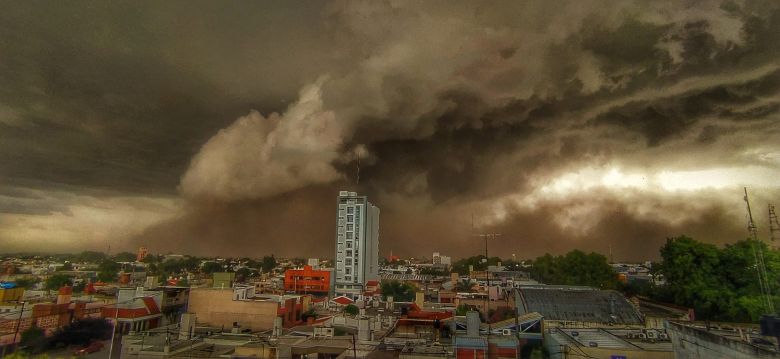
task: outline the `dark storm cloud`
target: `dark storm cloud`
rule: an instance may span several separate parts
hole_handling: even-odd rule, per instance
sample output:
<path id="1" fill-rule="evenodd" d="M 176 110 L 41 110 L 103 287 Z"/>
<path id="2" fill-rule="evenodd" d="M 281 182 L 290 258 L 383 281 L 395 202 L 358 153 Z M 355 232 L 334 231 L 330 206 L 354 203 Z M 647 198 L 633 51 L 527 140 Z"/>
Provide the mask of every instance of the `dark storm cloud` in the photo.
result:
<path id="1" fill-rule="evenodd" d="M 650 252 L 667 236 L 688 232 L 718 243 L 734 239 L 741 228 L 730 195 L 703 191 L 682 192 L 676 199 L 662 178 L 621 186 L 569 184 L 619 168 L 654 178 L 668 172 L 739 167 L 751 162 L 771 172 L 778 170 L 778 110 L 780 7 L 772 1 L 664 3 L 571 1 L 557 4 L 508 2 L 501 4 L 435 2 L 231 3 L 84 3 L 82 7 L 16 3 L 0 19 L 0 52 L 14 54 L 0 59 L 0 177 L 13 188 L 50 188 L 64 184 L 81 186 L 68 191 L 80 193 L 96 188 L 145 197 L 181 195 L 180 211 L 161 222 L 148 222 L 132 240 L 159 249 L 239 254 L 245 252 L 328 256 L 331 250 L 333 197 L 338 189 L 349 188 L 369 195 L 382 209 L 382 251 L 401 253 L 436 250 L 462 255 L 471 253 L 470 216 L 477 211 L 478 227 L 491 226 L 504 233 L 509 248 L 533 254 L 576 247 L 605 250 L 607 243 L 626 253 L 633 244 Z M 58 213 L 68 213 L 68 201 L 27 200 L 0 205 L 6 213 L 46 213 L 46 202 Z M 122 204 L 141 212 L 159 213 L 157 201 Z M 651 203 L 662 210 L 636 210 L 634 202 Z M 685 207 L 681 202 L 703 200 L 700 207 Z M 92 203 L 83 196 L 75 196 L 71 203 Z M 53 20 L 31 22 L 32 15 Z"/>
<path id="2" fill-rule="evenodd" d="M 150 190 L 172 193 L 190 158 L 205 140 L 247 108 L 272 109 L 280 107 L 296 93 L 298 88 L 327 56 L 300 65 L 300 69 L 265 66 L 279 63 L 279 55 L 299 57 L 300 47 L 317 44 L 310 36 L 315 29 L 303 30 L 298 27 L 304 19 L 293 17 L 285 21 L 273 17 L 274 9 L 290 12 L 279 3 L 245 6 L 184 3 L 149 4 L 88 2 L 66 4 L 26 2 L 6 5 L 0 17 L 0 109 L 0 162 L 4 179 L 11 183 L 32 179 L 146 193 Z M 287 47 L 297 37 L 310 42 Z M 310 11 L 302 2 L 301 18 Z M 248 74 L 255 76 L 251 81 L 245 81 Z"/>
<path id="3" fill-rule="evenodd" d="M 761 120 L 778 112 L 777 103 L 761 104 L 758 98 L 780 98 L 780 71 L 774 71 L 759 78 L 740 83 L 722 84 L 671 97 L 639 101 L 635 101 L 613 109 L 595 118 L 594 123 L 615 124 L 640 133 L 646 137 L 648 146 L 657 146 L 670 136 L 679 135 L 689 129 L 691 125 L 708 116 L 718 116 L 738 120 Z M 736 110 L 742 106 L 759 103 L 744 110 Z"/>

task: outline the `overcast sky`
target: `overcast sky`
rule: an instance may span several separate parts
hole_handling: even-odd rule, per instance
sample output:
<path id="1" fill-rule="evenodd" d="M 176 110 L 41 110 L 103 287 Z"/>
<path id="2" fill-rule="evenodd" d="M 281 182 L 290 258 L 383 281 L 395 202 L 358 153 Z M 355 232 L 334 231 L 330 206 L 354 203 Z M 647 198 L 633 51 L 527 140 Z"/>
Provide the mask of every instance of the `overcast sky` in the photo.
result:
<path id="1" fill-rule="evenodd" d="M 616 260 L 654 259 L 665 238 L 682 234 L 721 245 L 747 237 L 742 187 L 748 186 L 761 236 L 767 238 L 767 203 L 780 203 L 780 4 L 776 1 L 579 1 L 487 2 L 416 1 L 324 2 L 319 1 L 209 2 L 27 1 L 5 3 L 0 14 L 0 250 L 5 251 L 133 250 L 143 243 L 156 253 L 176 252 L 210 255 L 332 256 L 335 233 L 335 206 L 338 190 L 360 191 L 381 209 L 381 254 L 429 255 L 433 250 L 456 256 L 476 255 L 483 247 L 473 233 L 502 232 L 490 248 L 497 256 L 526 258 L 578 248 L 607 253 L 611 244 Z"/>

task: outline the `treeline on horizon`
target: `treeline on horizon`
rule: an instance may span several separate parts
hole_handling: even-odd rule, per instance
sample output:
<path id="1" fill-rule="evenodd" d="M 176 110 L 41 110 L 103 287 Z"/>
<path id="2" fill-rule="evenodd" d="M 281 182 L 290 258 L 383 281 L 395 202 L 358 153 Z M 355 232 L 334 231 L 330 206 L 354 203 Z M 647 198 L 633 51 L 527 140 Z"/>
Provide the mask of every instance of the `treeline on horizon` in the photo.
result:
<path id="1" fill-rule="evenodd" d="M 660 250 L 660 261 L 652 263 L 649 274 L 654 278 L 663 278 L 663 284 L 656 284 L 652 281 L 621 282 L 605 256 L 594 252 L 588 253 L 578 250 L 573 250 L 563 255 L 553 256 L 548 253 L 533 260 L 529 269 L 531 277 L 541 283 L 555 285 L 577 285 L 618 290 L 629 296 L 639 295 L 660 302 L 693 308 L 697 320 L 744 322 L 757 322 L 763 314 L 778 314 L 766 312 L 758 279 L 753 248 L 760 248 L 763 255 L 772 301 L 775 307 L 780 307 L 780 251 L 771 248 L 764 242 L 747 239 L 720 247 L 681 235 L 667 240 Z M 487 262 L 482 255 L 459 260 L 452 264 L 452 271 L 467 275 L 470 265 L 475 270 L 482 271 L 489 265 L 501 264 L 511 270 L 522 270 L 521 264 L 491 256 Z"/>
<path id="2" fill-rule="evenodd" d="M 546 254 L 531 261 L 531 268 L 524 268 L 521 263 L 508 259 L 502 260 L 498 257 L 491 257 L 487 260 L 481 255 L 461 259 L 453 263 L 451 271 L 466 275 L 471 267 L 477 271 L 485 270 L 487 266 L 501 264 L 510 270 L 527 270 L 533 279 L 545 284 L 558 285 L 579 285 L 618 290 L 628 296 L 639 295 L 661 302 L 694 308 L 697 320 L 755 322 L 766 313 L 758 280 L 753 249 L 756 244 L 763 253 L 767 276 L 770 280 L 769 290 L 774 307 L 780 307 L 780 251 L 771 248 L 764 242 L 747 239 L 720 247 L 681 235 L 667 240 L 660 250 L 660 261 L 652 264 L 649 274 L 655 278 L 663 278 L 664 283 L 658 285 L 650 281 L 622 283 L 605 256 L 595 252 L 588 253 L 578 250 L 555 256 Z M 209 274 L 218 271 L 234 271 L 225 264 L 208 262 L 201 266 L 201 261 L 210 258 L 190 256 L 166 260 L 164 255 L 150 255 L 144 260 L 148 265 L 149 274 L 165 277 L 191 271 Z M 79 254 L 65 254 L 56 256 L 63 260 L 98 263 L 98 279 L 108 281 L 115 279 L 120 268 L 119 262 L 135 261 L 135 254 L 124 252 L 110 257 L 103 253 L 86 251 Z M 275 256 L 266 256 L 259 260 L 240 258 L 245 267 L 236 270 L 237 276 L 245 279 L 256 276 L 262 272 L 270 272 L 278 265 Z M 67 282 L 67 276 L 50 277 L 46 287 L 52 289 Z M 421 274 L 446 275 L 450 273 L 434 269 L 422 269 Z M 299 257 L 292 262 L 301 266 L 305 261 Z"/>

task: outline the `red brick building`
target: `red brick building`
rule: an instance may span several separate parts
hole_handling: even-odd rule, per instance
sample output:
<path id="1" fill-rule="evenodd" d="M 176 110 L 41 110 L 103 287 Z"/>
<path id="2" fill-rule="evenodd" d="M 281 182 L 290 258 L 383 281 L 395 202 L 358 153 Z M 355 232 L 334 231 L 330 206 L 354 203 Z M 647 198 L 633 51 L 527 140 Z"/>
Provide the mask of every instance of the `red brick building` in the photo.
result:
<path id="1" fill-rule="evenodd" d="M 284 290 L 287 292 L 293 292 L 301 294 L 321 294 L 325 295 L 329 293 L 330 285 L 331 271 L 323 270 L 314 270 L 311 266 L 307 265 L 300 269 L 292 269 L 285 271 L 284 286 Z"/>

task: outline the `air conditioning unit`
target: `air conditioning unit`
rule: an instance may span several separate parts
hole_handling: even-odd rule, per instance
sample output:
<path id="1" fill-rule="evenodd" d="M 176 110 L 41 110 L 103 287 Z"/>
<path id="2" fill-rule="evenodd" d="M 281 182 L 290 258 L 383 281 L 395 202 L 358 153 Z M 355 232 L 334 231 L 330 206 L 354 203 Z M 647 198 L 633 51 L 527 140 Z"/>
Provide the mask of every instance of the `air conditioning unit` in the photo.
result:
<path id="1" fill-rule="evenodd" d="M 637 337 L 641 339 L 646 339 L 647 337 L 648 336 L 644 333 L 639 333 L 638 332 Z"/>
<path id="2" fill-rule="evenodd" d="M 573 331 L 572 330 L 571 335 L 575 337 L 579 335 L 579 332 L 577 331 Z"/>
<path id="3" fill-rule="evenodd" d="M 661 333 L 659 336 L 660 339 L 663 340 L 668 340 L 669 338 L 668 334 L 666 333 Z"/>
<path id="4" fill-rule="evenodd" d="M 512 331 L 509 329 L 502 329 L 502 335 L 509 336 L 507 335 L 512 335 Z"/>
<path id="5" fill-rule="evenodd" d="M 654 339 L 658 338 L 658 332 L 654 330 L 648 330 L 646 335 L 648 339 Z"/>

